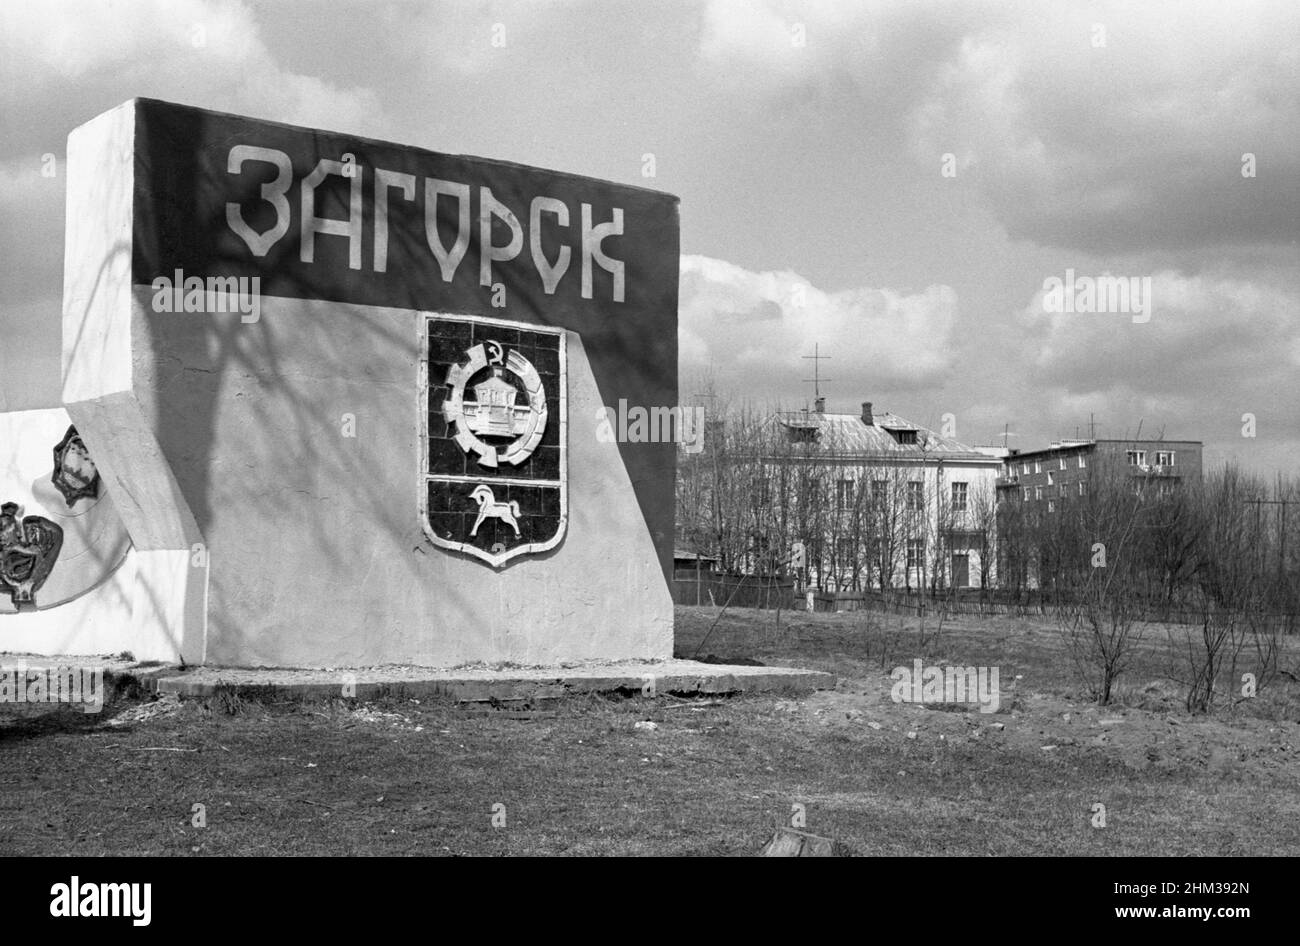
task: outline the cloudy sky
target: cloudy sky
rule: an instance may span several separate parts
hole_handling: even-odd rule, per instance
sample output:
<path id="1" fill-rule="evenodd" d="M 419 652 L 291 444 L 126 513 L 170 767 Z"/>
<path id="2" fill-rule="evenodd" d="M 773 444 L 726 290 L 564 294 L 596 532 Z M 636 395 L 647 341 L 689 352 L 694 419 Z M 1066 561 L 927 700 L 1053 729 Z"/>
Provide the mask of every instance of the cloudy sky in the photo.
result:
<path id="1" fill-rule="evenodd" d="M 1300 8 L 1294 3 L 1073 3 L 659 2 L 244 3 L 207 0 L 70 3 L 15 1 L 0 8 L 0 408 L 57 402 L 65 141 L 70 129 L 133 96 L 143 96 L 656 187 L 682 198 L 680 345 L 684 395 L 712 381 L 729 396 L 800 407 L 810 398 L 808 355 L 820 344 L 829 410 L 857 411 L 862 400 L 935 427 L 952 412 L 962 441 L 996 443 L 1010 424 L 1012 447 L 1031 448 L 1087 430 L 1091 414 L 1101 436 L 1150 435 L 1204 440 L 1209 465 L 1231 458 L 1263 473 L 1294 468 L 1300 450 Z M 1045 312 L 1043 283 L 1067 273 L 1150 278 L 1152 314 Z M 1256 438 L 1241 436 L 1245 413 L 1256 416 Z"/>

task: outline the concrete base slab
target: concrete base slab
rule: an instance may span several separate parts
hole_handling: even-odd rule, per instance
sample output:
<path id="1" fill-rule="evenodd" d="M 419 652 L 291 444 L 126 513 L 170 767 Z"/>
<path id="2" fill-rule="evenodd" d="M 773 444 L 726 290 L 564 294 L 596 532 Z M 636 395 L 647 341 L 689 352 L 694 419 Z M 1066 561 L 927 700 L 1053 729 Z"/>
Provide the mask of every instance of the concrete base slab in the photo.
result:
<path id="1" fill-rule="evenodd" d="M 532 701 L 585 693 L 622 691 L 647 695 L 675 695 L 680 696 L 811 691 L 832 688 L 836 682 L 833 674 L 802 669 L 760 666 L 709 664 L 684 659 L 652 662 L 600 662 L 558 667 L 478 667 L 447 669 L 394 667 L 324 670 L 197 668 L 156 676 L 157 691 L 191 698 L 212 696 L 221 688 L 249 694 L 313 698 L 443 697 L 465 702 Z"/>
<path id="2" fill-rule="evenodd" d="M 0 658 L 0 721 L 12 716 L 52 709 L 56 704 L 65 703 L 81 706 L 85 712 L 99 712 L 106 701 L 119 697 L 134 698 L 142 692 L 157 692 L 157 676 L 174 674 L 177 668 L 173 665 L 138 662 L 129 656 L 93 655 L 61 655 L 55 656 L 4 652 Z"/>
<path id="3" fill-rule="evenodd" d="M 103 655 L 42 655 L 17 652 L 0 652 L 0 673 L 21 669 L 32 670 L 66 670 L 70 668 L 83 668 L 87 670 L 102 670 L 106 680 L 132 678 L 147 690 L 155 690 L 155 681 L 160 676 L 169 676 L 179 672 L 176 665 L 157 662 L 142 663 L 129 656 Z"/>

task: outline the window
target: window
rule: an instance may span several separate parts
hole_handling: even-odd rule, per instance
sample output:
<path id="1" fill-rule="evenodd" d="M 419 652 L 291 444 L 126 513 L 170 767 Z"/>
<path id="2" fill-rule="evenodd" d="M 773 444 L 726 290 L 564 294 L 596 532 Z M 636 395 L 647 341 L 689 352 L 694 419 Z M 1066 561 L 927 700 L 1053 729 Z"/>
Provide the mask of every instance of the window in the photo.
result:
<path id="1" fill-rule="evenodd" d="M 1055 484 L 1055 480 L 1054 473 L 1050 470 L 1047 474 L 1047 483 L 1050 487 Z"/>
<path id="2" fill-rule="evenodd" d="M 888 481 L 883 479 L 873 479 L 871 486 L 872 503 L 878 507 L 882 507 L 886 504 Z"/>
<path id="3" fill-rule="evenodd" d="M 1085 455 L 1081 454 L 1078 457 L 1078 468 L 1082 469 L 1087 467 L 1087 463 Z"/>
<path id="4" fill-rule="evenodd" d="M 1034 488 L 1035 490 L 1035 500 L 1042 500 L 1042 486 L 1038 486 Z"/>
<path id="5" fill-rule="evenodd" d="M 964 512 L 967 508 L 968 484 L 965 482 L 952 482 L 952 509 L 956 512 Z"/>
<path id="6" fill-rule="evenodd" d="M 1041 461 L 1034 461 L 1034 473 L 1042 473 L 1041 466 Z"/>
<path id="7" fill-rule="evenodd" d="M 1029 502 L 1031 499 L 1031 491 L 1029 487 L 1024 487 L 1024 501 Z"/>
<path id="8" fill-rule="evenodd" d="M 1066 467 L 1066 461 L 1064 457 L 1060 457 L 1059 460 L 1059 470 L 1065 471 Z"/>
<path id="9" fill-rule="evenodd" d="M 907 492 L 907 508 L 911 511 L 919 511 L 923 509 L 924 505 L 924 485 L 922 481 L 909 481 Z"/>
<path id="10" fill-rule="evenodd" d="M 924 561 L 924 539 L 911 539 L 907 541 L 906 556 L 906 566 L 909 570 L 922 568 Z"/>
<path id="11" fill-rule="evenodd" d="M 1059 496 L 1064 499 L 1069 495 L 1068 491 L 1067 484 L 1063 483 L 1059 485 Z"/>
<path id="12" fill-rule="evenodd" d="M 1156 466 L 1174 466 L 1174 453 L 1171 451 L 1156 451 Z"/>
<path id="13" fill-rule="evenodd" d="M 851 565 L 855 558 L 855 547 L 854 540 L 850 537 L 839 537 L 836 542 L 836 549 L 838 562 L 842 566 Z"/>
<path id="14" fill-rule="evenodd" d="M 1086 483 L 1083 481 L 1079 481 L 1078 486 L 1078 495 L 1082 497 L 1086 494 Z"/>
<path id="15" fill-rule="evenodd" d="M 890 430 L 891 433 L 899 444 L 904 445 L 915 445 L 917 442 L 917 430 Z"/>
<path id="16" fill-rule="evenodd" d="M 1047 509 L 1049 513 L 1055 513 L 1055 501 L 1049 499 L 1048 502 Z"/>
<path id="17" fill-rule="evenodd" d="M 1128 450 L 1126 453 L 1126 458 L 1129 465 L 1141 466 L 1146 464 L 1146 455 L 1145 451 L 1133 450 Z"/>
<path id="18" fill-rule="evenodd" d="M 837 482 L 836 491 L 836 502 L 838 511 L 842 511 L 851 506 L 852 504 L 854 481 L 850 479 L 842 479 Z"/>
<path id="19" fill-rule="evenodd" d="M 1023 475 L 1029 475 L 1030 471 L 1030 466 L 1027 462 L 1022 465 L 1022 471 Z"/>

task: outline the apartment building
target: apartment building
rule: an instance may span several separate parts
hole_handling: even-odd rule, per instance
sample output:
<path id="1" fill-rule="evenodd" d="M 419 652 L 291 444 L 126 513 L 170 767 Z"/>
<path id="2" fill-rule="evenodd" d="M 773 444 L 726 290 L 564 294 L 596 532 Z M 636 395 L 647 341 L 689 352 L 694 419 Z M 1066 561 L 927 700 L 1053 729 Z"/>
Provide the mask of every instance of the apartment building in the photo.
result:
<path id="1" fill-rule="evenodd" d="M 1105 466 L 1125 470 L 1141 488 L 1166 489 L 1185 481 L 1199 481 L 1202 475 L 1203 442 L 1178 440 L 1096 439 L 1059 441 L 1044 449 L 1010 452 L 1004 459 L 1004 468 L 997 482 L 999 502 L 1041 503 L 1050 513 L 1062 502 L 1085 495 L 1092 472 Z"/>

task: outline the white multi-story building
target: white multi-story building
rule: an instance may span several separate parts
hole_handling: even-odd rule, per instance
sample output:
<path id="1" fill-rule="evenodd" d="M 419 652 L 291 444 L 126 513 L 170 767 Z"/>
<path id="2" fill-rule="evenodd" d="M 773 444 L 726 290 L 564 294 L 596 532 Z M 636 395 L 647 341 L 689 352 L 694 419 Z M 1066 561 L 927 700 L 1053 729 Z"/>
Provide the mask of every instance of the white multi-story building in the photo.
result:
<path id="1" fill-rule="evenodd" d="M 786 501 L 771 503 L 776 533 L 803 547 L 796 559 L 808 584 L 833 592 L 874 588 L 943 589 L 993 586 L 996 575 L 996 481 L 1004 465 L 1002 448 L 972 447 L 864 402 L 858 414 L 826 413 L 820 399 L 815 410 L 776 414 L 776 424 L 783 437 L 762 459 L 761 489 Z"/>

